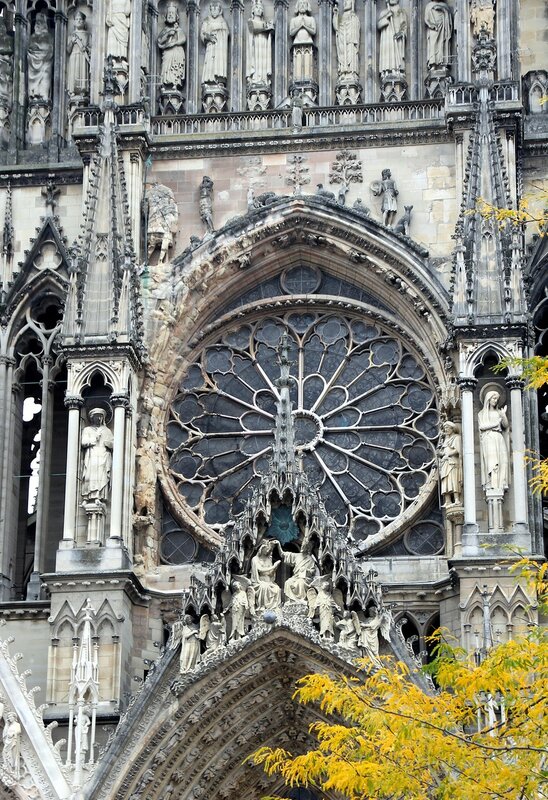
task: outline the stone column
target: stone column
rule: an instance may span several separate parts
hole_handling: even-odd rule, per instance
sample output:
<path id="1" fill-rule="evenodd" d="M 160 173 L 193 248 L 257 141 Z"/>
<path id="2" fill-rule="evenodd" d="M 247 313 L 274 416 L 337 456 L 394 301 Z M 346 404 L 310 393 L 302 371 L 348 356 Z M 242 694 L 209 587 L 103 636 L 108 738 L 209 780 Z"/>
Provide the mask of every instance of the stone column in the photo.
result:
<path id="1" fill-rule="evenodd" d="M 422 5 L 417 0 L 412 0 L 410 7 L 410 20 L 409 33 L 406 43 L 406 48 L 409 66 L 407 66 L 409 77 L 409 95 L 408 99 L 421 99 L 423 95 L 423 90 L 420 81 L 423 72 L 421 60 L 424 60 L 424 50 L 422 45 L 423 21 Z"/>
<path id="2" fill-rule="evenodd" d="M 150 47 L 149 60 L 149 82 L 150 102 L 151 114 L 157 113 L 158 95 L 158 81 L 156 77 L 159 73 L 159 63 L 157 43 L 158 33 L 158 9 L 149 6 L 149 12 L 151 20 L 151 24 L 149 34 Z"/>
<path id="3" fill-rule="evenodd" d="M 199 51 L 198 47 L 199 27 L 199 6 L 196 0 L 188 0 L 187 7 L 188 24 L 187 31 L 187 52 L 186 56 L 187 74 L 187 98 L 186 109 L 187 113 L 192 114 L 198 113 L 200 109 L 199 96 Z"/>
<path id="4" fill-rule="evenodd" d="M 495 7 L 496 15 L 495 27 L 496 33 L 497 52 L 496 63 L 498 80 L 503 80 L 512 78 L 512 57 L 517 39 L 514 35 L 514 17 L 516 12 L 514 10 L 514 3 L 509 0 L 497 0 Z M 520 61 L 517 52 L 514 57 L 516 61 Z"/>
<path id="5" fill-rule="evenodd" d="M 525 464 L 525 441 L 522 394 L 524 383 L 521 378 L 514 376 L 506 379 L 506 385 L 510 391 L 512 461 L 514 510 L 514 525 L 527 525 L 527 510 L 528 488 Z"/>
<path id="6" fill-rule="evenodd" d="M 333 76 L 334 64 L 333 59 L 334 55 L 333 50 L 333 0 L 318 0 L 319 10 L 318 41 L 318 53 L 321 60 L 319 67 L 319 106 L 331 106 L 335 103 L 333 91 Z"/>
<path id="7" fill-rule="evenodd" d="M 128 51 L 129 73 L 128 103 L 138 103 L 141 98 L 141 59 L 147 55 L 142 52 L 142 17 L 143 5 L 142 0 L 134 0 L 131 4 L 130 35 Z"/>
<path id="8" fill-rule="evenodd" d="M 76 532 L 76 517 L 78 482 L 80 447 L 80 410 L 84 402 L 80 395 L 66 395 L 65 404 L 69 411 L 67 442 L 67 452 L 63 538 L 60 544 L 60 548 L 69 548 L 75 546 Z"/>
<path id="9" fill-rule="evenodd" d="M 0 359 L 0 495 L 3 499 L 3 513 L 0 519 L 0 600 L 11 600 L 10 562 L 12 557 L 12 548 L 9 543 L 13 540 L 13 533 L 10 537 L 9 531 L 10 523 L 8 504 L 12 492 L 8 490 L 10 471 L 10 457 L 13 432 L 12 416 L 12 393 L 11 389 L 13 377 L 14 359 L 4 355 Z"/>
<path id="10" fill-rule="evenodd" d="M 12 157 L 15 162 L 18 148 L 23 146 L 25 135 L 26 84 L 25 80 L 26 70 L 26 56 L 30 23 L 21 13 L 15 13 L 14 42 L 13 98 L 13 107 L 11 115 L 11 126 L 9 150 Z"/>
<path id="11" fill-rule="evenodd" d="M 471 56 L 470 39 L 471 35 L 470 24 L 470 10 L 468 0 L 461 0 L 456 9 L 454 21 L 455 27 L 456 48 L 457 60 L 457 73 L 454 79 L 458 82 L 470 82 L 471 78 Z"/>
<path id="12" fill-rule="evenodd" d="M 462 429 L 463 459 L 463 477 L 464 533 L 473 533 L 477 532 L 476 513 L 475 478 L 476 474 L 475 459 L 474 432 L 475 428 L 473 398 L 473 392 L 478 380 L 474 378 L 460 378 L 458 382 L 461 389 Z"/>
<path id="13" fill-rule="evenodd" d="M 110 534 L 109 538 L 111 546 L 121 545 L 122 531 L 123 496 L 125 483 L 124 467 L 125 445 L 125 425 L 126 409 L 128 405 L 128 396 L 124 393 L 111 395 L 111 402 L 114 408 L 113 448 L 111 478 L 111 505 Z"/>
<path id="14" fill-rule="evenodd" d="M 364 4 L 364 21 L 363 25 L 365 46 L 364 51 L 365 72 L 364 95 L 364 101 L 366 104 L 378 102 L 377 73 L 377 33 L 376 29 L 377 11 L 377 4 L 376 0 L 371 0 Z"/>
<path id="15" fill-rule="evenodd" d="M 274 72 L 274 107 L 276 108 L 288 97 L 288 57 L 289 53 L 288 38 L 288 0 L 275 0 L 274 5 L 274 39 L 275 43 Z"/>
<path id="16" fill-rule="evenodd" d="M 50 147 L 50 153 L 54 156 L 66 137 L 66 93 L 65 89 L 66 81 L 67 35 L 67 15 L 57 10 L 54 16 L 55 24 L 54 57 L 52 84 L 52 118 L 51 122 L 52 128 Z"/>
<path id="17" fill-rule="evenodd" d="M 231 111 L 239 111 L 244 109 L 245 104 L 244 100 L 243 81 L 243 44 L 245 35 L 243 14 L 244 10 L 243 0 L 231 0 L 231 21 L 230 58 L 230 77 L 229 81 L 230 107 Z"/>

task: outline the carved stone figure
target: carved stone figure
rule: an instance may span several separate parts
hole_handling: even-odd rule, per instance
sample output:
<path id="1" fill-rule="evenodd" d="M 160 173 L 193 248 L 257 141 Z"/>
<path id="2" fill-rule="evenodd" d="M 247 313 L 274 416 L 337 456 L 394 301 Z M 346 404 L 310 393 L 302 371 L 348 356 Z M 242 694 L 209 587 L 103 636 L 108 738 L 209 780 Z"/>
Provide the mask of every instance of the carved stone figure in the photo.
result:
<path id="1" fill-rule="evenodd" d="M 257 553 L 251 560 L 251 582 L 255 591 L 255 603 L 257 610 L 277 610 L 281 605 L 281 590 L 275 581 L 277 570 L 280 564 L 280 560 L 273 562 L 272 552 L 277 543 L 276 540 L 263 540 L 259 546 Z"/>
<path id="2" fill-rule="evenodd" d="M 479 38 L 480 31 L 484 30 L 491 38 L 494 34 L 495 12 L 493 0 L 472 0 L 470 11 L 470 18 L 472 23 L 474 35 Z"/>
<path id="3" fill-rule="evenodd" d="M 300 552 L 298 553 L 283 551 L 283 557 L 284 563 L 290 565 L 293 569 L 292 576 L 285 581 L 284 590 L 287 599 L 297 602 L 306 602 L 307 596 L 307 592 L 318 571 L 318 566 L 309 542 L 304 542 Z"/>
<path id="4" fill-rule="evenodd" d="M 28 73 L 28 93 L 31 100 L 49 101 L 51 89 L 54 49 L 54 37 L 49 31 L 47 17 L 44 13 L 36 13 L 34 33 L 30 35 L 27 51 Z"/>
<path id="5" fill-rule="evenodd" d="M 13 38 L 8 32 L 6 28 L 6 22 L 4 17 L 0 17 L 0 100 L 4 100 L 11 101 L 13 80 L 13 64 L 14 42 Z"/>
<path id="6" fill-rule="evenodd" d="M 360 21 L 355 11 L 355 0 L 344 0 L 343 12 L 340 16 L 337 4 L 333 10 L 333 26 L 336 34 L 337 68 L 339 81 L 346 79 L 357 79 L 359 72 Z"/>
<path id="7" fill-rule="evenodd" d="M 383 196 L 381 211 L 383 215 L 383 224 L 388 227 L 392 224 L 397 211 L 397 197 L 399 193 L 395 181 L 391 178 L 391 169 L 386 169 L 382 171 L 382 177 L 381 181 L 375 181 L 371 186 L 371 190 L 375 196 Z"/>
<path id="8" fill-rule="evenodd" d="M 20 779 L 20 757 L 21 735 L 21 726 L 15 713 L 10 711 L 6 716 L 2 738 L 3 738 L 3 767 L 13 778 Z"/>
<path id="9" fill-rule="evenodd" d="M 379 55 L 379 72 L 381 77 L 386 73 L 400 72 L 405 73 L 405 47 L 407 31 L 407 14 L 401 7 L 398 0 L 387 0 L 387 8 L 379 16 L 377 26 L 380 32 Z"/>
<path id="10" fill-rule="evenodd" d="M 334 639 L 334 634 L 335 618 L 334 613 L 339 608 L 332 595 L 331 588 L 330 579 L 326 577 L 316 579 L 308 593 L 309 607 L 308 617 L 311 619 L 317 614 L 319 616 L 320 636 L 327 639 Z"/>
<path id="11" fill-rule="evenodd" d="M 162 53 L 160 80 L 162 87 L 167 87 L 178 89 L 182 87 L 185 78 L 186 62 L 184 46 L 186 42 L 186 37 L 184 33 L 179 27 L 179 12 L 177 3 L 169 3 L 166 9 L 165 18 L 165 26 L 158 36 L 157 43 Z"/>
<path id="12" fill-rule="evenodd" d="M 444 0 L 431 0 L 425 5 L 424 18 L 427 31 L 426 35 L 427 65 L 428 70 L 445 68 L 450 64 L 450 49 L 453 27 L 452 12 Z"/>
<path id="13" fill-rule="evenodd" d="M 341 648 L 348 649 L 355 649 L 357 646 L 357 638 L 360 631 L 359 621 L 356 612 L 346 610 L 343 614 L 343 618 L 334 625 L 340 631 L 338 643 Z"/>
<path id="14" fill-rule="evenodd" d="M 228 26 L 223 16 L 222 9 L 220 2 L 212 2 L 209 7 L 209 15 L 205 18 L 201 28 L 200 37 L 202 42 L 205 46 L 205 51 L 202 78 L 202 83 L 226 83 L 228 72 L 228 43 L 229 31 Z"/>
<path id="15" fill-rule="evenodd" d="M 87 28 L 86 15 L 79 11 L 74 15 L 74 27 L 67 43 L 67 90 L 69 94 L 83 97 L 89 95 L 90 69 L 90 34 Z"/>
<path id="16" fill-rule="evenodd" d="M 200 657 L 200 648 L 199 631 L 198 627 L 193 621 L 192 617 L 188 614 L 184 616 L 180 634 L 181 638 L 180 669 L 180 673 L 185 673 L 194 669 L 199 661 Z"/>
<path id="17" fill-rule="evenodd" d="M 459 426 L 453 422 L 447 420 L 443 425 L 444 438 L 442 443 L 440 465 L 441 492 L 446 506 L 462 503 L 462 483 L 463 479 L 462 466 L 462 441 Z"/>
<path id="18" fill-rule="evenodd" d="M 272 71 L 272 40 L 274 27 L 272 21 L 265 19 L 262 0 L 253 0 L 251 14 L 248 23 L 246 58 L 246 75 L 248 86 L 270 86 Z"/>
<path id="19" fill-rule="evenodd" d="M 76 741 L 79 745 L 79 749 L 82 763 L 85 761 L 85 757 L 89 749 L 89 732 L 91 725 L 91 720 L 89 715 L 90 711 L 88 707 L 85 707 L 80 715 L 77 715 L 76 720 L 76 725 L 75 729 L 76 735 Z"/>
<path id="20" fill-rule="evenodd" d="M 505 432 L 509 427 L 506 411 L 506 406 L 499 408 L 500 393 L 494 390 L 486 393 L 482 409 L 478 415 L 478 422 L 480 434 L 481 460 L 481 470 L 482 486 L 487 490 L 505 490 L 509 487 L 508 448 L 505 436 Z"/>
<path id="21" fill-rule="evenodd" d="M 396 223 L 393 228 L 394 232 L 409 236 L 409 230 L 411 219 L 411 213 L 413 208 L 412 204 L 408 206 L 404 206 L 404 214 Z"/>
<path id="22" fill-rule="evenodd" d="M 210 651 L 214 651 L 225 644 L 226 640 L 226 620 L 224 615 L 220 616 L 216 614 L 212 614 L 211 618 L 208 614 L 203 614 L 200 620 L 199 640 L 205 641 L 206 650 Z"/>
<path id="23" fill-rule="evenodd" d="M 209 234 L 211 234 L 214 230 L 212 214 L 213 210 L 213 181 L 208 176 L 204 176 L 200 185 L 200 195 L 199 206 L 200 218 L 204 223 Z"/>
<path id="24" fill-rule="evenodd" d="M 82 486 L 81 493 L 84 500 L 102 500 L 108 497 L 114 439 L 112 433 L 105 423 L 105 411 L 101 408 L 94 408 L 89 412 L 90 425 L 83 428 L 81 443 L 83 451 Z"/>
<path id="25" fill-rule="evenodd" d="M 289 22 L 289 31 L 292 41 L 293 80 L 297 82 L 313 80 L 314 72 L 314 39 L 317 29 L 316 21 L 312 14 L 310 0 L 297 0 L 294 15 Z"/>
<path id="26" fill-rule="evenodd" d="M 245 625 L 245 621 L 248 614 L 252 617 L 254 616 L 254 593 L 251 587 L 251 582 L 243 576 L 238 576 L 231 582 L 232 596 L 231 604 L 232 618 L 232 626 L 229 641 L 235 641 L 245 636 L 246 632 Z"/>
<path id="27" fill-rule="evenodd" d="M 111 56 L 115 59 L 126 61 L 128 57 L 131 5 L 131 0 L 110 0 L 107 7 L 106 24 L 108 30 L 107 35 L 106 54 Z"/>
<path id="28" fill-rule="evenodd" d="M 366 621 L 360 623 L 360 633 L 358 643 L 364 657 L 368 657 L 375 662 L 379 662 L 379 631 L 387 641 L 389 637 L 389 616 L 385 613 L 381 613 L 372 605 L 368 610 L 368 615 Z"/>
<path id="29" fill-rule="evenodd" d="M 145 196 L 148 204 L 147 241 L 148 258 L 160 246 L 159 264 L 165 263 L 169 249 L 173 247 L 174 237 L 178 222 L 178 210 L 173 191 L 168 187 L 155 181 Z"/>

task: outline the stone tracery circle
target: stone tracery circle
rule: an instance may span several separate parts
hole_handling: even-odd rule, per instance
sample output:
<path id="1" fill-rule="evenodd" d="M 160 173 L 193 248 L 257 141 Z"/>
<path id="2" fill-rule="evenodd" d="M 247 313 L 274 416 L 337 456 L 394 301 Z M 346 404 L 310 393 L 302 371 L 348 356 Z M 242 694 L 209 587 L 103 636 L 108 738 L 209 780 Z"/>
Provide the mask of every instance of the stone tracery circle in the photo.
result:
<path id="1" fill-rule="evenodd" d="M 420 492 L 434 471 L 438 420 L 433 385 L 419 356 L 399 335 L 379 321 L 333 311 L 299 310 L 230 325 L 213 342 L 204 346 L 186 372 L 170 408 L 167 435 L 168 473 L 184 507 L 191 509 L 203 522 L 222 533 L 232 514 L 241 514 L 246 500 L 268 470 L 273 443 L 279 370 L 276 349 L 284 329 L 290 338 L 292 384 L 291 389 L 296 450 L 311 483 L 316 486 L 328 513 L 359 542 L 395 525 L 399 516 L 428 501 Z"/>

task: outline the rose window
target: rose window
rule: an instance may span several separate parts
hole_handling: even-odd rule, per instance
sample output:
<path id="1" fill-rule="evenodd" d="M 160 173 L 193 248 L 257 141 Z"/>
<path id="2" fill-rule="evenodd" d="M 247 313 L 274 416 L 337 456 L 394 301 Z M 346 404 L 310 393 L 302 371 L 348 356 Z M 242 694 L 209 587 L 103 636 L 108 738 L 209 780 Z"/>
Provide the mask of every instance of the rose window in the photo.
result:
<path id="1" fill-rule="evenodd" d="M 246 500 L 269 469 L 274 437 L 279 366 L 277 348 L 284 330 L 289 336 L 292 380 L 291 389 L 296 451 L 311 484 L 316 487 L 328 513 L 358 541 L 383 531 L 419 500 L 419 493 L 433 472 L 438 424 L 434 392 L 418 355 L 398 336 L 381 324 L 359 317 L 344 317 L 328 313 L 288 313 L 284 316 L 242 324 L 226 330 L 218 341 L 205 347 L 184 376 L 170 410 L 167 441 L 170 474 L 185 505 L 210 526 L 221 531 L 232 515 L 241 514 Z"/>

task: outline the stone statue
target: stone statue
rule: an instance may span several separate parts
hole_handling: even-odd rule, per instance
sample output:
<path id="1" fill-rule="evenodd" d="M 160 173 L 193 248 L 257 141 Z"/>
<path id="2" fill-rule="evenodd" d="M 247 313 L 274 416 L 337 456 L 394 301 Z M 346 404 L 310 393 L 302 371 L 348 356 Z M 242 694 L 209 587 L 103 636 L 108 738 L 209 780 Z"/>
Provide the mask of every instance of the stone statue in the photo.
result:
<path id="1" fill-rule="evenodd" d="M 187 39 L 184 33 L 179 27 L 179 12 L 177 3 L 169 3 L 166 8 L 165 19 L 165 26 L 158 36 L 157 43 L 162 53 L 160 80 L 162 86 L 178 89 L 182 87 L 185 77 L 186 63 L 184 45 Z"/>
<path id="2" fill-rule="evenodd" d="M 245 622 L 247 615 L 254 616 L 254 592 L 250 581 L 243 576 L 236 576 L 231 583 L 232 595 L 231 605 L 232 615 L 232 626 L 229 641 L 236 641 L 246 635 Z"/>
<path id="3" fill-rule="evenodd" d="M 443 425 L 444 438 L 442 443 L 440 465 L 441 492 L 446 506 L 453 505 L 460 505 L 462 501 L 462 483 L 463 479 L 462 464 L 462 441 L 458 424 L 447 420 Z"/>
<path id="4" fill-rule="evenodd" d="M 272 41 L 274 26 L 272 21 L 265 19 L 262 0 L 253 0 L 251 15 L 248 21 L 246 58 L 246 77 L 249 86 L 262 85 L 270 86 L 272 70 Z"/>
<path id="5" fill-rule="evenodd" d="M 84 499 L 89 501 L 102 500 L 108 496 L 110 479 L 114 438 L 112 433 L 105 423 L 105 411 L 101 408 L 93 408 L 88 415 L 91 424 L 83 429 L 81 443 L 84 452 L 83 461 L 81 494 Z"/>
<path id="6" fill-rule="evenodd" d="M 484 489 L 506 490 L 509 485 L 509 469 L 508 448 L 505 433 L 509 426 L 505 406 L 498 408 L 500 397 L 499 391 L 493 390 L 487 392 L 485 396 L 482 409 L 478 415 L 478 422 L 480 434 L 481 460 L 481 473 L 482 485 Z"/>
<path id="7" fill-rule="evenodd" d="M 293 569 L 292 576 L 286 580 L 284 587 L 284 591 L 288 600 L 306 603 L 308 590 L 312 582 L 318 573 L 318 567 L 316 559 L 313 554 L 310 542 L 304 541 L 300 553 L 294 553 L 286 551 L 282 552 L 284 563 L 290 565 Z"/>
<path id="8" fill-rule="evenodd" d="M 495 12 L 493 0 L 472 0 L 470 11 L 470 18 L 472 23 L 474 35 L 478 37 L 481 30 L 485 30 L 489 37 L 493 37 L 494 33 L 495 17 Z"/>
<path id="9" fill-rule="evenodd" d="M 91 720 L 89 715 L 90 711 L 88 707 L 84 707 L 81 714 L 76 716 L 76 742 L 79 743 L 79 749 L 82 762 L 84 762 L 86 754 L 89 749 L 89 732 L 91 725 Z"/>
<path id="10" fill-rule="evenodd" d="M 213 181 L 208 176 L 204 176 L 200 185 L 200 195 L 199 206 L 200 218 L 204 223 L 209 234 L 210 234 L 214 231 L 212 214 L 213 210 Z"/>
<path id="11" fill-rule="evenodd" d="M 87 28 L 86 17 L 81 11 L 77 11 L 74 17 L 74 27 L 67 43 L 67 90 L 70 95 L 85 96 L 89 95 L 90 71 L 90 34 Z"/>
<path id="12" fill-rule="evenodd" d="M 47 17 L 44 13 L 36 13 L 34 32 L 29 39 L 27 51 L 28 75 L 28 93 L 30 100 L 41 100 L 47 102 L 50 98 L 53 65 L 54 47 L 54 36 L 49 32 Z"/>
<path id="13" fill-rule="evenodd" d="M 431 0 L 425 5 L 424 18 L 427 31 L 426 35 L 427 69 L 444 69 L 450 65 L 450 49 L 453 26 L 452 12 L 444 0 Z"/>
<path id="14" fill-rule="evenodd" d="M 377 27 L 380 32 L 379 55 L 379 72 L 381 77 L 386 73 L 405 73 L 405 49 L 407 30 L 407 14 L 401 7 L 398 0 L 387 0 L 387 8 L 379 16 Z"/>
<path id="15" fill-rule="evenodd" d="M 308 618 L 311 619 L 317 614 L 319 616 L 320 636 L 327 639 L 334 639 L 334 634 L 335 618 L 333 613 L 340 609 L 332 596 L 330 580 L 328 577 L 320 577 L 314 581 L 311 588 L 308 593 L 308 601 L 309 605 Z"/>
<path id="16" fill-rule="evenodd" d="M 147 237 L 147 250 L 149 260 L 155 249 L 160 248 L 160 253 L 157 264 L 165 263 L 168 255 L 168 251 L 173 245 L 175 233 L 177 229 L 179 214 L 173 191 L 167 186 L 154 182 L 146 194 L 146 198 L 148 206 Z"/>
<path id="17" fill-rule="evenodd" d="M 229 28 L 223 16 L 221 2 L 210 2 L 209 15 L 205 18 L 200 31 L 200 38 L 205 47 L 205 51 L 202 78 L 202 83 L 226 83 L 228 72 L 228 48 Z"/>
<path id="18" fill-rule="evenodd" d="M 359 620 L 355 611 L 350 612 L 349 610 L 344 611 L 342 619 L 335 624 L 335 627 L 340 630 L 338 643 L 341 648 L 348 649 L 355 649 L 357 646 L 357 638 L 359 633 L 361 633 Z"/>
<path id="19" fill-rule="evenodd" d="M 386 169 L 382 171 L 382 177 L 381 181 L 376 181 L 371 184 L 371 190 L 375 196 L 383 195 L 381 210 L 383 217 L 383 224 L 388 227 L 392 224 L 397 212 L 397 197 L 399 193 L 396 186 L 395 181 L 391 178 L 391 169 Z"/>
<path id="20" fill-rule="evenodd" d="M 13 712 L 8 712 L 5 718 L 4 728 L 2 737 L 3 739 L 3 767 L 13 778 L 20 779 L 20 758 L 21 736 L 21 726 L 18 720 L 17 715 Z"/>
<path id="21" fill-rule="evenodd" d="M 312 15 L 310 0 L 297 0 L 294 15 L 289 22 L 289 32 L 292 39 L 293 81 L 309 81 L 313 79 L 314 71 L 314 59 L 313 46 L 317 28 L 316 21 Z"/>
<path id="22" fill-rule="evenodd" d="M 127 62 L 128 54 L 130 23 L 131 0 L 109 0 L 107 7 L 106 23 L 108 31 L 107 34 L 106 55 L 110 55 L 115 59 Z"/>
<path id="23" fill-rule="evenodd" d="M 205 641 L 205 646 L 207 651 L 215 651 L 226 643 L 226 620 L 224 615 L 220 615 L 214 613 L 211 617 L 207 614 L 203 614 L 200 620 L 199 640 Z"/>
<path id="24" fill-rule="evenodd" d="M 13 38 L 8 32 L 6 28 L 6 21 L 4 17 L 0 17 L 0 99 L 11 101 L 12 96 L 13 76 L 13 64 L 14 42 Z"/>
<path id="25" fill-rule="evenodd" d="M 362 651 L 363 657 L 368 657 L 374 662 L 379 663 L 379 632 L 388 642 L 389 638 L 390 618 L 386 612 L 381 613 L 372 605 L 368 610 L 368 615 L 366 621 L 360 623 L 360 632 L 358 644 Z"/>
<path id="26" fill-rule="evenodd" d="M 277 570 L 280 564 L 280 560 L 273 562 L 272 553 L 277 541 L 267 539 L 262 541 L 255 556 L 251 560 L 251 582 L 255 592 L 255 603 L 257 610 L 277 610 L 281 605 L 281 590 L 275 581 Z"/>
<path id="27" fill-rule="evenodd" d="M 199 631 L 198 627 L 194 622 L 191 616 L 187 614 L 183 620 L 180 633 L 181 642 L 180 665 L 180 673 L 186 673 L 194 669 L 198 663 L 200 658 L 200 648 Z"/>
<path id="28" fill-rule="evenodd" d="M 337 69 L 339 81 L 343 80 L 357 80 L 359 75 L 360 20 L 355 11 L 355 0 L 344 0 L 343 12 L 340 16 L 337 4 L 333 9 L 333 26 L 336 35 Z"/>

